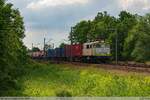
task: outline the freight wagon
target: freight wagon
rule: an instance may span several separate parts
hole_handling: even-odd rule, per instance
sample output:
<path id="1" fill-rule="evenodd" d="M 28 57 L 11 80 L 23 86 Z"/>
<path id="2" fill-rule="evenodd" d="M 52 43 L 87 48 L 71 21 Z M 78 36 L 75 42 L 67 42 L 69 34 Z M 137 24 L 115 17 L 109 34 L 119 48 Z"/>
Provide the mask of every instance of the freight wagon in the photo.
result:
<path id="1" fill-rule="evenodd" d="M 39 51 L 35 52 L 32 52 L 31 54 L 33 59 L 43 59 L 45 55 L 44 52 L 45 51 Z"/>

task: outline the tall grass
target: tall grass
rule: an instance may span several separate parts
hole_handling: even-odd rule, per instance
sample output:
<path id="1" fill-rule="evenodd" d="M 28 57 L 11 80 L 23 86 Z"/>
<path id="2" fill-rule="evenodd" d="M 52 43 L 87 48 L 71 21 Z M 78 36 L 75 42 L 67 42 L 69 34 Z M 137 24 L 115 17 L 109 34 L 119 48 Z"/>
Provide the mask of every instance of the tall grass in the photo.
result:
<path id="1" fill-rule="evenodd" d="M 6 95 L 13 96 L 150 96 L 150 76 L 146 75 L 147 76 L 135 74 L 137 75 L 131 74 L 115 74 L 111 72 L 109 72 L 105 70 L 94 68 L 72 68 L 73 65 L 66 65 L 60 64 L 62 65 L 51 64 L 47 64 L 33 63 L 26 68 L 26 74 L 22 77 L 17 80 L 21 84 L 22 88 L 17 90 L 11 90 L 6 93 Z"/>

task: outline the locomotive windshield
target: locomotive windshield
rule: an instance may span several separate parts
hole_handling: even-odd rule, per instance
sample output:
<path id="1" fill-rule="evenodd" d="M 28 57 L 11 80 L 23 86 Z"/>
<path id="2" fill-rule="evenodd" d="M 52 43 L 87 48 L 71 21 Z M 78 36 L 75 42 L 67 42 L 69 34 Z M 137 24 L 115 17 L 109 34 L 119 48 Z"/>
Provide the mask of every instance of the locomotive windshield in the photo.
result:
<path id="1" fill-rule="evenodd" d="M 110 46 L 108 45 L 103 43 L 99 43 L 94 46 L 97 48 L 105 48 Z"/>

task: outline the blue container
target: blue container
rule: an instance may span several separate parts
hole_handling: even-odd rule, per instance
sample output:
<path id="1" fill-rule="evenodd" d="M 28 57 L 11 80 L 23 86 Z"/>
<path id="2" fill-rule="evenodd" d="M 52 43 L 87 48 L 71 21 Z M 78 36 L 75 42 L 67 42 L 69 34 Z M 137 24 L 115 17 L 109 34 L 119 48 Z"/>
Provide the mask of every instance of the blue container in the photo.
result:
<path id="1" fill-rule="evenodd" d="M 59 58 L 64 57 L 65 57 L 65 49 L 63 48 L 57 48 L 55 49 L 56 57 L 61 57 Z"/>
<path id="2" fill-rule="evenodd" d="M 65 57 L 65 49 L 64 48 L 60 48 L 60 55 L 61 57 Z"/>
<path id="3" fill-rule="evenodd" d="M 53 49 L 49 49 L 47 53 L 47 57 L 51 58 L 55 57 L 55 50 Z"/>
<path id="4" fill-rule="evenodd" d="M 56 47 L 55 52 L 56 57 L 60 57 L 60 52 L 58 47 L 57 49 Z"/>

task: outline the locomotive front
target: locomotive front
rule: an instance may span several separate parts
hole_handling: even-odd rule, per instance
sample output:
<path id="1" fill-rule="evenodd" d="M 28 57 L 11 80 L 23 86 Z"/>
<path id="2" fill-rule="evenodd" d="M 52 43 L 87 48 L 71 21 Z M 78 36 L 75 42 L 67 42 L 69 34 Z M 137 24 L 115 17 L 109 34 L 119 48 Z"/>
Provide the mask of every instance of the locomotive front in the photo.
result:
<path id="1" fill-rule="evenodd" d="M 111 57 L 111 53 L 110 44 L 106 42 L 102 41 L 95 41 L 97 42 L 84 43 L 83 46 L 83 53 L 84 59 L 89 60 L 93 62 L 98 62 L 103 61 L 101 62 L 109 60 Z"/>

